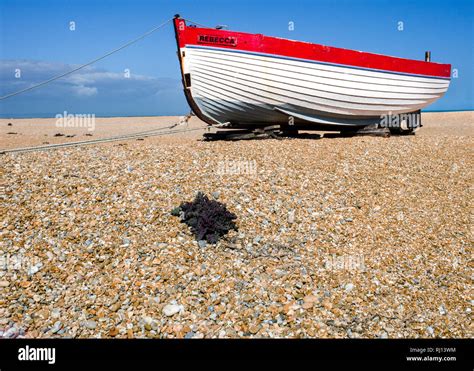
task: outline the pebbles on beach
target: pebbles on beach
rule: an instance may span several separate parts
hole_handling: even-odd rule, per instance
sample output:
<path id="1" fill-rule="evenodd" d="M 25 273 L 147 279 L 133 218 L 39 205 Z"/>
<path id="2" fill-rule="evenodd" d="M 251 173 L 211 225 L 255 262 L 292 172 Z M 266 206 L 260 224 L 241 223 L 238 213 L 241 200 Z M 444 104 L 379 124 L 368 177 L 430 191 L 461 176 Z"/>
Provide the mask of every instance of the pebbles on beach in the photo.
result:
<path id="1" fill-rule="evenodd" d="M 402 337 L 471 337 L 472 275 L 469 263 L 472 252 L 470 229 L 472 170 L 472 136 L 453 135 L 376 138 L 293 139 L 232 142 L 204 142 L 180 138 L 151 139 L 17 155 L 3 155 L 3 204 L 7 211 L 1 224 L 0 317 L 0 337 L 178 337 L 182 338 L 279 337 L 397 338 Z M 216 245 L 196 242 L 187 227 L 169 212 L 184 201 L 191 201 L 198 190 L 218 199 L 237 215 L 238 231 L 233 231 Z"/>
<path id="2" fill-rule="evenodd" d="M 167 316 L 169 317 L 182 311 L 182 306 L 181 306 L 174 304 L 167 304 L 163 309 L 163 313 Z"/>

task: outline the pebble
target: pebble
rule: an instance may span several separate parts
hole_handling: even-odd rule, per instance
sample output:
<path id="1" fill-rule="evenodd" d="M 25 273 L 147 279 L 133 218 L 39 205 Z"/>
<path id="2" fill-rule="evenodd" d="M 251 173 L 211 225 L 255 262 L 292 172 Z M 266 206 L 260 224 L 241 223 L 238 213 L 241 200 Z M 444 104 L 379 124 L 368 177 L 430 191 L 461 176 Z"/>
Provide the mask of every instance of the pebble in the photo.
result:
<path id="1" fill-rule="evenodd" d="M 258 245 L 262 239 L 262 236 L 256 236 L 253 241 L 253 244 Z"/>
<path id="2" fill-rule="evenodd" d="M 295 221 L 295 211 L 293 210 L 288 213 L 288 223 L 293 224 Z"/>
<path id="3" fill-rule="evenodd" d="M 50 331 L 53 334 L 57 333 L 62 327 L 62 323 L 60 321 L 56 321 Z"/>
<path id="4" fill-rule="evenodd" d="M 31 275 L 29 276 L 36 274 L 41 269 L 42 265 L 42 263 L 38 263 L 38 264 L 31 266 L 28 271 L 28 275 Z"/>
<path id="5" fill-rule="evenodd" d="M 119 330 L 115 327 L 113 327 L 113 328 L 109 330 L 109 336 L 114 337 L 118 335 L 119 334 Z"/>
<path id="6" fill-rule="evenodd" d="M 116 312 L 121 308 L 122 304 L 120 303 L 116 303 L 112 305 L 108 308 L 113 312 Z"/>
<path id="7" fill-rule="evenodd" d="M 249 327 L 249 331 L 250 333 L 255 335 L 256 334 L 259 332 L 260 328 L 260 327 L 256 325 L 253 325 Z"/>
<path id="8" fill-rule="evenodd" d="M 8 287 L 10 283 L 7 281 L 0 281 L 0 287 Z"/>
<path id="9" fill-rule="evenodd" d="M 175 304 L 168 304 L 163 308 L 163 312 L 165 316 L 172 316 L 182 311 L 182 306 Z"/>
<path id="10" fill-rule="evenodd" d="M 350 283 L 349 283 L 345 285 L 345 291 L 348 292 L 352 291 L 354 287 L 354 284 Z"/>
<path id="11" fill-rule="evenodd" d="M 92 320 L 88 320 L 83 322 L 83 326 L 89 329 L 94 329 L 98 326 L 97 325 L 96 321 Z"/>
<path id="12" fill-rule="evenodd" d="M 19 334 L 19 329 L 15 326 L 13 326 L 7 329 L 7 330 L 3 332 L 3 338 L 16 338 Z"/>
<path id="13" fill-rule="evenodd" d="M 280 269 L 276 269 L 274 272 L 275 275 L 279 278 L 283 277 L 289 274 L 289 272 L 285 270 Z"/>
<path id="14" fill-rule="evenodd" d="M 318 301 L 318 297 L 314 295 L 308 295 L 304 297 L 303 300 L 306 303 L 314 303 Z"/>
<path id="15" fill-rule="evenodd" d="M 60 316 L 61 310 L 58 308 L 53 308 L 51 311 L 51 317 L 55 319 L 59 318 Z"/>
<path id="16" fill-rule="evenodd" d="M 143 321 L 145 324 L 146 325 L 151 325 L 153 321 L 153 318 L 148 316 L 144 316 L 146 317 L 143 317 Z"/>

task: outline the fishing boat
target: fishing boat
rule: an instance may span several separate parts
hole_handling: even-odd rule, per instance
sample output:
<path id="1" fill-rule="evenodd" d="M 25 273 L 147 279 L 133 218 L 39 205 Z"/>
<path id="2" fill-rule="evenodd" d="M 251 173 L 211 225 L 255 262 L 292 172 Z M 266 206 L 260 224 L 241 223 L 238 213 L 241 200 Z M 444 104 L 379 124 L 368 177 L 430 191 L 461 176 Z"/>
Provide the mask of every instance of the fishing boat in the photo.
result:
<path id="1" fill-rule="evenodd" d="M 247 128 L 275 125 L 294 130 L 342 130 L 374 126 L 385 126 L 391 129 L 412 131 L 421 124 L 418 112 L 444 95 L 450 85 L 451 65 L 431 62 L 427 51 L 425 60 L 414 60 L 327 46 L 311 43 L 217 28 L 210 28 L 187 24 L 186 20 L 177 15 L 173 18 L 185 96 L 194 113 L 209 125 L 220 127 Z"/>

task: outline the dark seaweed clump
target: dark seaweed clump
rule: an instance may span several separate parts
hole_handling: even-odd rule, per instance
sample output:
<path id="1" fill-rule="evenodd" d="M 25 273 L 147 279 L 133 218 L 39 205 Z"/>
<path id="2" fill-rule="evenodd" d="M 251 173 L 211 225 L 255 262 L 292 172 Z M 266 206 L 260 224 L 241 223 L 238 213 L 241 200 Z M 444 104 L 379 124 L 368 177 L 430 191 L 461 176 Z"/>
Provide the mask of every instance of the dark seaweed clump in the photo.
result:
<path id="1" fill-rule="evenodd" d="M 178 207 L 172 210 L 172 215 L 181 217 L 181 221 L 187 224 L 198 241 L 205 240 L 209 243 L 215 243 L 232 229 L 238 230 L 234 220 L 238 217 L 227 209 L 225 205 L 215 200 L 211 200 L 204 194 L 199 192 L 193 201 L 183 203 Z"/>

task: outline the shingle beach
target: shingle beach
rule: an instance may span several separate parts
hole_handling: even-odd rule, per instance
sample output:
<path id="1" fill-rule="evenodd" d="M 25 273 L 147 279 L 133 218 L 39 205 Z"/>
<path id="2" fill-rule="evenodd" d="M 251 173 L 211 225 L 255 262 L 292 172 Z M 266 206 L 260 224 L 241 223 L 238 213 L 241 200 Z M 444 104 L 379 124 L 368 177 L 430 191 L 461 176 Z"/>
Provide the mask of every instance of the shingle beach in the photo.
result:
<path id="1" fill-rule="evenodd" d="M 424 127 L 412 136 L 264 140 L 204 142 L 200 132 L 30 153 L 1 155 L 2 216 L 0 238 L 0 337 L 96 337 L 139 338 L 143 337 L 186 338 L 268 337 L 371 338 L 472 337 L 473 278 L 472 259 L 473 112 L 423 114 Z M 169 213 L 173 208 L 193 199 L 198 190 L 223 203 L 237 216 L 238 231 L 233 231 L 215 245 L 197 242 L 185 224 Z M 1 149 L 87 139 L 87 129 L 55 128 L 53 119 L 1 120 Z M 99 118 L 92 138 L 167 126 L 178 118 Z M 205 126 L 194 117 L 189 125 Z M 77 137 L 53 137 L 59 132 Z"/>

